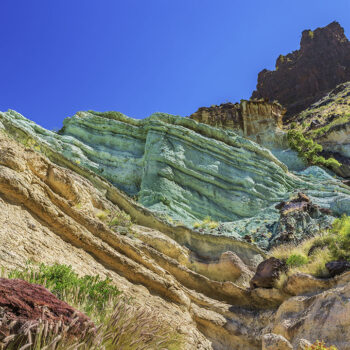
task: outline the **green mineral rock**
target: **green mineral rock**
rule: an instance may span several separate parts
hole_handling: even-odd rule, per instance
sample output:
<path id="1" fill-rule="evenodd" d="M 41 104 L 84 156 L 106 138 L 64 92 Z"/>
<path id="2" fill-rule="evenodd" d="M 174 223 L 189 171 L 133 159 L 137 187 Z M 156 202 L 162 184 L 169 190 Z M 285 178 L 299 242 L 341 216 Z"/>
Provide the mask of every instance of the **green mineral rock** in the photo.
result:
<path id="1" fill-rule="evenodd" d="M 300 172 L 290 172 L 285 164 L 276 158 L 270 150 L 230 130 L 217 128 L 197 122 L 191 119 L 167 114 L 157 113 L 143 120 L 132 119 L 118 112 L 79 112 L 71 118 L 64 119 L 63 128 L 57 133 L 45 129 L 15 112 L 11 110 L 0 114 L 0 120 L 7 132 L 21 140 L 21 132 L 31 136 L 32 143 L 46 144 L 69 160 L 102 176 L 118 188 L 137 199 L 140 204 L 178 224 L 183 224 L 190 227 L 208 217 L 219 224 L 211 226 L 212 233 L 239 237 L 256 232 L 270 232 L 274 223 L 278 222 L 279 212 L 273 207 L 281 201 L 287 200 L 294 194 L 301 191 L 310 197 L 314 203 L 331 210 L 338 215 L 345 213 L 350 214 L 350 190 L 337 179 L 319 167 L 311 167 Z"/>

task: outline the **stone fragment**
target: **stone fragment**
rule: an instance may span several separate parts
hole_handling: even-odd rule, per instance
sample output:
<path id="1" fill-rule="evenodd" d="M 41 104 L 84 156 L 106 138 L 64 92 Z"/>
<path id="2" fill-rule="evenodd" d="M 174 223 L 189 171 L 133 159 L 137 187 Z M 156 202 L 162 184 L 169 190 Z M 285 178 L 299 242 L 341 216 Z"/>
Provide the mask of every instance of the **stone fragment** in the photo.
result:
<path id="1" fill-rule="evenodd" d="M 254 276 L 250 281 L 250 285 L 252 289 L 259 287 L 262 288 L 273 288 L 275 282 L 279 277 L 281 272 L 286 270 L 286 266 L 285 263 L 278 259 L 273 257 L 271 257 L 258 265 L 257 270 Z"/>
<path id="2" fill-rule="evenodd" d="M 269 334 L 265 334 L 262 338 L 262 350 L 293 350 L 293 348 L 289 341 L 283 337 L 283 336 L 271 333 L 267 333 Z"/>

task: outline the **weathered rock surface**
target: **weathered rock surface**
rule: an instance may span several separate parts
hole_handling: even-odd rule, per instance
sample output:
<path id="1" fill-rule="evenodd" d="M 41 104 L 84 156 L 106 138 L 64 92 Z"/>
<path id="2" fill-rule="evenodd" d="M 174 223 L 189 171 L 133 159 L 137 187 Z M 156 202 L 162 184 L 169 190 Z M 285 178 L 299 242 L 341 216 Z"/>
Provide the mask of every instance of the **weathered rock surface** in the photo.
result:
<path id="1" fill-rule="evenodd" d="M 0 316 L 1 320 L 0 333 L 0 341 L 7 336 L 13 333 L 18 334 L 24 326 L 30 324 L 35 327 L 38 323 L 40 319 L 52 324 L 57 324 L 60 320 L 63 325 L 69 326 L 75 318 L 77 319 L 73 326 L 69 327 L 69 334 L 73 336 L 78 335 L 85 331 L 89 328 L 94 326 L 90 319 L 85 315 L 59 299 L 45 288 L 39 285 L 32 284 L 22 280 L 16 279 L 12 279 L 0 278 Z M 13 322 L 15 326 L 10 328 L 9 325 Z"/>
<path id="2" fill-rule="evenodd" d="M 142 224 L 153 222 L 146 225 L 162 231 L 167 230 L 181 244 L 189 245 L 202 256 L 214 253 L 217 260 L 224 251 L 231 250 L 243 258 L 239 251 L 225 248 L 222 238 L 207 250 L 200 236 L 205 233 L 222 237 L 230 236 L 240 240 L 246 235 L 251 236 L 261 247 L 267 247 L 269 239 L 266 235 L 279 220 L 279 212 L 274 208 L 275 204 L 287 199 L 302 188 L 314 203 L 330 209 L 336 214 L 350 213 L 350 189 L 318 168 L 314 167 L 293 175 L 283 163 L 273 156 L 269 150 L 229 130 L 217 129 L 190 119 L 161 114 L 156 114 L 143 120 L 135 120 L 116 113 L 79 112 L 76 116 L 67 119 L 60 135 L 44 129 L 13 111 L 0 114 L 0 118 L 6 130 L 26 145 L 40 150 L 57 162 L 83 174 L 95 182 L 102 176 L 130 194 L 137 194 L 138 202 L 166 221 L 172 217 L 173 228 L 155 222 L 150 213 L 148 218 L 143 217 Z M 112 186 L 98 180 L 99 185 L 122 200 L 124 209 L 129 213 L 136 212 L 140 223 L 140 212 L 146 212 L 142 207 L 132 203 Z M 195 241 L 193 231 L 184 229 L 192 226 L 195 221 L 201 220 L 207 216 L 222 223 L 211 229 L 198 229 Z M 98 176 L 93 176 L 89 170 L 94 171 Z"/>
<path id="3" fill-rule="evenodd" d="M 324 340 L 327 346 L 334 345 L 339 349 L 344 350 L 350 349 L 350 332 L 348 331 L 350 326 L 350 319 L 349 315 L 350 309 L 350 283 L 340 284 L 334 288 L 309 296 L 299 296 L 293 297 L 285 301 L 278 309 L 270 332 L 281 335 L 291 342 L 294 347 L 297 347 L 300 339 L 306 339 L 312 343 L 320 339 Z"/>
<path id="4" fill-rule="evenodd" d="M 275 131 L 279 128 L 282 128 L 282 117 L 286 111 L 282 106 L 276 103 L 270 103 L 263 100 L 259 101 L 250 101 L 242 100 L 241 103 L 225 103 L 218 106 L 204 107 L 199 108 L 196 112 L 189 116 L 193 120 L 216 127 L 231 129 L 242 135 L 259 139 L 259 135 L 271 131 Z"/>
<path id="5" fill-rule="evenodd" d="M 286 117 L 293 115 L 301 111 L 315 102 L 330 90 L 334 88 L 340 83 L 350 80 L 350 43 L 344 34 L 343 28 L 337 22 L 334 22 L 322 28 L 318 28 L 314 31 L 308 30 L 303 30 L 300 45 L 300 49 L 286 55 L 280 55 L 276 62 L 276 70 L 270 71 L 265 69 L 259 73 L 256 91 L 253 92 L 252 98 L 264 98 L 278 101 L 287 108 L 287 112 Z"/>
<path id="6" fill-rule="evenodd" d="M 267 333 L 269 334 L 265 334 L 262 338 L 262 350 L 293 350 L 293 348 L 289 341 L 284 338 L 283 336 L 274 334 L 272 333 Z"/>

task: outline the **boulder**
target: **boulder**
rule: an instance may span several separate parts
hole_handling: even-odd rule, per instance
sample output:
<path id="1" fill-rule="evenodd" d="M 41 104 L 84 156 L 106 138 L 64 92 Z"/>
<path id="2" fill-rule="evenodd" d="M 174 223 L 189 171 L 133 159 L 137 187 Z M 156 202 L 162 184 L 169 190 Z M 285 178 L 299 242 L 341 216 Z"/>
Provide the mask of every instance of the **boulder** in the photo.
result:
<path id="1" fill-rule="evenodd" d="M 286 270 L 286 264 L 282 261 L 276 258 L 272 257 L 266 260 L 265 260 L 258 265 L 257 270 L 250 282 L 250 285 L 252 289 L 259 287 L 262 288 L 273 288 L 275 282 L 279 277 L 281 273 Z"/>
<path id="2" fill-rule="evenodd" d="M 14 279 L 0 278 L 0 318 L 1 322 L 0 333 L 0 341 L 10 334 L 18 334 L 25 328 L 24 326 L 30 324 L 34 327 L 38 324 L 39 320 L 47 321 L 48 323 L 55 324 L 60 321 L 62 325 L 70 325 L 68 333 L 73 336 L 81 334 L 85 330 L 93 325 L 89 318 L 66 303 L 58 299 L 57 297 L 42 286 L 34 284 L 18 279 Z M 76 319 L 74 326 L 72 326 L 72 321 Z"/>
<path id="3" fill-rule="evenodd" d="M 293 350 L 293 348 L 289 341 L 283 337 L 283 336 L 271 333 L 267 333 L 269 334 L 265 334 L 262 338 L 262 350 Z"/>
<path id="4" fill-rule="evenodd" d="M 345 260 L 340 260 L 342 261 L 333 261 L 326 263 L 326 267 L 332 277 L 339 275 L 346 271 L 350 270 L 350 262 L 349 262 Z"/>

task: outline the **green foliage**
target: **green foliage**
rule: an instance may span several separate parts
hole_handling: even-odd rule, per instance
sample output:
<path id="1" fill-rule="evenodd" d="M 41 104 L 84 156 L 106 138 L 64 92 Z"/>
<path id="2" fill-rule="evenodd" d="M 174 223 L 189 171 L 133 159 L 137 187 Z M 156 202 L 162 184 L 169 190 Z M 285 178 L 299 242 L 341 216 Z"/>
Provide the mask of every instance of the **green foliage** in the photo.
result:
<path id="1" fill-rule="evenodd" d="M 308 350 L 336 350 L 338 349 L 334 346 L 327 347 L 323 341 L 316 341 L 315 343 L 305 349 Z"/>
<path id="2" fill-rule="evenodd" d="M 297 254 L 292 254 L 291 257 L 290 255 L 286 261 L 286 264 L 290 267 L 298 267 L 304 265 L 308 263 L 308 259 L 305 255 Z"/>
<path id="3" fill-rule="evenodd" d="M 326 159 L 318 154 L 322 151 L 322 146 L 317 143 L 311 139 L 306 138 L 299 130 L 288 130 L 288 140 L 291 148 L 297 151 L 300 156 L 311 165 L 318 165 L 327 167 L 331 168 L 338 167 L 341 165 L 338 161 L 333 158 Z"/>
<path id="4" fill-rule="evenodd" d="M 343 217 L 337 219 L 333 222 L 333 226 L 331 232 L 333 240 L 330 245 L 330 250 L 332 254 L 335 259 L 345 259 L 350 260 L 350 217 L 345 215 L 341 216 Z"/>
<path id="5" fill-rule="evenodd" d="M 309 36 L 312 40 L 314 37 L 314 32 L 311 30 L 309 30 L 308 33 Z"/>
<path id="6" fill-rule="evenodd" d="M 43 285 L 59 298 L 63 300 L 68 293 L 74 295 L 76 300 L 84 300 L 84 312 L 90 314 L 95 310 L 102 312 L 107 301 L 111 298 L 113 299 L 119 295 L 120 293 L 109 278 L 102 279 L 98 276 L 91 276 L 87 275 L 80 277 L 73 271 L 71 266 L 58 264 L 48 265 L 41 264 L 37 266 L 30 263 L 29 262 L 24 270 L 14 270 L 9 272 L 9 278 L 19 278 L 29 282 Z"/>

